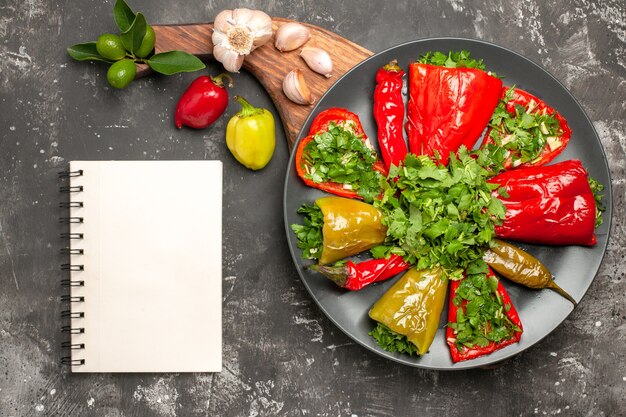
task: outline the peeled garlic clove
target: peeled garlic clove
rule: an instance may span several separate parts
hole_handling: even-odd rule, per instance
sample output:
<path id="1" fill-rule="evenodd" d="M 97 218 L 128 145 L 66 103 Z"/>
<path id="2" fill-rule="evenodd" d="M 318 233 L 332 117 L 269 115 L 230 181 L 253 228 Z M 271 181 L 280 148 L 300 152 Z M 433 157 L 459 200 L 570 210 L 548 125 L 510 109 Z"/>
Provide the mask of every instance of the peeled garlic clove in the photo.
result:
<path id="1" fill-rule="evenodd" d="M 282 25 L 277 29 L 275 40 L 275 46 L 279 51 L 284 52 L 295 50 L 306 43 L 311 38 L 310 30 L 305 26 L 299 23 L 291 22 Z"/>
<path id="2" fill-rule="evenodd" d="M 295 69 L 287 74 L 283 81 L 283 90 L 286 96 L 292 101 L 298 104 L 309 105 L 314 103 L 315 99 L 312 95 L 310 90 L 307 85 L 302 72 L 300 69 Z"/>
<path id="3" fill-rule="evenodd" d="M 312 70 L 327 77 L 327 78 L 331 77 L 333 68 L 332 60 L 329 54 L 324 50 L 320 48 L 310 47 L 304 47 L 301 52 L 300 56 L 302 57 L 309 67 Z"/>

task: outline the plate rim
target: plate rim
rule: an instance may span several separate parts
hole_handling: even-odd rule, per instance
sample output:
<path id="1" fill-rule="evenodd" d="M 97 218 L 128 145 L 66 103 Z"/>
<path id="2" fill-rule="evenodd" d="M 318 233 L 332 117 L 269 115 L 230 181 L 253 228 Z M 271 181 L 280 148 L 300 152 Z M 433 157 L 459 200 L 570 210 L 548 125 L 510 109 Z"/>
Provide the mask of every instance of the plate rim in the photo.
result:
<path id="1" fill-rule="evenodd" d="M 593 123 L 585 110 L 566 86 L 549 71 L 534 61 L 511 49 L 485 40 L 467 37 L 444 36 L 415 39 L 392 46 L 378 52 L 360 62 L 337 79 L 319 99 L 304 121 L 290 154 L 284 179 L 283 190 L 283 218 L 289 250 L 300 280 L 315 303 L 324 315 L 328 319 L 350 339 L 362 347 L 375 354 L 403 365 L 423 369 L 443 371 L 456 371 L 480 368 L 505 362 L 530 348 L 535 346 L 558 328 L 573 313 L 584 298 L 597 276 L 604 261 L 611 235 L 613 216 L 613 200 L 611 171 L 604 146 Z M 499 49 L 516 56 L 528 62 L 549 76 L 569 97 L 584 116 L 586 124 L 590 126 L 596 140 L 600 145 L 603 167 L 608 177 L 608 182 L 605 186 L 604 195 L 606 210 L 603 214 L 603 223 L 607 224 L 606 238 L 598 266 L 593 277 L 585 287 L 580 299 L 572 309 L 545 334 L 529 345 L 520 347 L 487 364 L 471 364 L 475 361 L 464 361 L 455 363 L 449 367 L 434 366 L 404 359 L 405 355 L 401 355 L 374 348 L 355 337 L 347 330 L 328 312 L 315 295 L 304 278 L 302 269 L 297 260 L 301 258 L 300 254 L 295 253 L 295 248 L 289 242 L 290 226 L 287 216 L 287 186 L 291 170 L 293 166 L 297 147 L 302 139 L 307 136 L 305 128 L 317 114 L 317 109 L 327 95 L 344 79 L 371 60 L 392 50 L 415 44 L 436 41 L 458 41 L 482 44 L 488 47 Z M 406 358 L 414 358 L 412 355 Z"/>

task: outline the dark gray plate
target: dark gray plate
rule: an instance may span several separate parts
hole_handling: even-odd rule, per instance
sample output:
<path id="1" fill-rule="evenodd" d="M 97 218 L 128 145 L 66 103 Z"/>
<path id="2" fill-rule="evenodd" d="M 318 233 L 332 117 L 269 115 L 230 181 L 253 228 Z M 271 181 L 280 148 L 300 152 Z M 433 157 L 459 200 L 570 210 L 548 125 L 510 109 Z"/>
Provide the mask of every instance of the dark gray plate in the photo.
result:
<path id="1" fill-rule="evenodd" d="M 572 127 L 573 135 L 568 147 L 554 162 L 572 159 L 580 159 L 591 175 L 606 186 L 604 224 L 597 230 L 598 244 L 591 248 L 577 246 L 553 247 L 521 245 L 542 261 L 553 273 L 558 284 L 580 301 L 596 275 L 606 249 L 612 212 L 611 203 L 610 175 L 605 154 L 592 124 L 578 103 L 562 84 L 538 65 L 518 54 L 499 46 L 476 40 L 453 38 L 437 38 L 414 41 L 385 50 L 362 62 L 337 81 L 315 106 L 300 133 L 300 139 L 308 132 L 311 121 L 322 110 L 334 107 L 343 107 L 358 114 L 366 132 L 374 145 L 377 131 L 372 114 L 372 98 L 375 85 L 375 75 L 378 68 L 395 58 L 405 70 L 409 63 L 428 51 L 468 50 L 474 58 L 482 58 L 488 69 L 502 76 L 505 85 L 515 85 L 541 98 L 561 113 Z M 417 367 L 450 370 L 478 367 L 504 360 L 532 346 L 556 328 L 574 310 L 570 302 L 549 290 L 535 291 L 504 281 L 522 320 L 524 331 L 521 341 L 491 354 L 474 360 L 453 364 L 444 337 L 444 326 L 447 321 L 447 306 L 444 311 L 438 332 L 428 354 L 420 358 L 390 353 L 382 350 L 368 334 L 375 324 L 368 316 L 369 309 L 397 278 L 373 285 L 356 292 L 344 291 L 320 275 L 306 269 L 308 262 L 301 259 L 301 253 L 297 246 L 297 240 L 289 228 L 290 224 L 303 222 L 296 210 L 304 203 L 310 204 L 325 193 L 308 187 L 297 177 L 292 153 L 286 176 L 284 195 L 284 215 L 289 247 L 300 277 L 314 300 L 333 323 L 358 343 L 380 355 L 398 362 Z"/>

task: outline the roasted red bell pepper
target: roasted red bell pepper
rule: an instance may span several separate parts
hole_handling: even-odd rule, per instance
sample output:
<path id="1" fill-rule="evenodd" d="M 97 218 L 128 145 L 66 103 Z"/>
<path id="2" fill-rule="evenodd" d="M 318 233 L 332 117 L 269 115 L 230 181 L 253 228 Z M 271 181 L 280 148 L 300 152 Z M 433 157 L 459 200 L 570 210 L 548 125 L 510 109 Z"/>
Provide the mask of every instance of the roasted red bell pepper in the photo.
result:
<path id="1" fill-rule="evenodd" d="M 343 124 L 349 124 L 356 135 L 365 135 L 362 125 L 358 116 L 344 108 L 330 108 L 319 113 L 313 121 L 309 131 L 309 135 L 313 135 L 320 132 L 327 131 L 330 123 Z"/>
<path id="2" fill-rule="evenodd" d="M 381 154 L 388 170 L 391 165 L 399 166 L 404 159 L 408 151 L 403 135 L 404 105 L 402 94 L 403 78 L 404 72 L 398 65 L 395 59 L 378 70 L 376 77 L 377 84 L 374 91 L 374 102 L 373 109 L 374 117 L 378 127 L 378 141 Z"/>
<path id="3" fill-rule="evenodd" d="M 364 132 L 360 121 L 357 115 L 344 109 L 338 108 L 332 108 L 322 112 L 314 119 L 308 136 L 300 140 L 296 149 L 295 162 L 297 174 L 307 185 L 342 197 L 363 199 L 358 192 L 350 187 L 343 184 L 331 181 L 317 182 L 310 178 L 309 174 L 311 166 L 307 160 L 306 149 L 310 142 L 314 140 L 315 135 L 319 133 L 328 131 L 331 122 L 351 131 L 356 135 L 365 143 L 368 139 Z M 379 172 L 385 177 L 388 172 L 384 165 L 383 161 L 379 160 L 372 165 L 372 169 Z"/>
<path id="4" fill-rule="evenodd" d="M 505 170 L 514 168 L 544 165 L 551 161 L 565 149 L 571 137 L 572 132 L 566 121 L 561 115 L 539 98 L 523 90 L 516 88 L 503 87 L 499 106 L 503 106 L 511 116 L 505 119 L 496 111 L 486 135 L 481 146 L 494 145 L 503 146 L 507 151 L 503 164 Z"/>
<path id="5" fill-rule="evenodd" d="M 384 281 L 409 268 L 411 265 L 405 262 L 402 257 L 396 255 L 392 255 L 387 259 L 383 258 L 364 261 L 357 263 L 348 260 L 345 265 L 336 267 L 315 265 L 311 266 L 311 268 L 327 277 L 340 287 L 350 290 L 359 290 L 373 282 Z"/>
<path id="6" fill-rule="evenodd" d="M 594 232 L 596 217 L 596 203 L 594 195 L 589 185 L 587 172 L 578 160 L 571 160 L 548 166 L 522 168 L 504 172 L 490 179 L 490 182 L 500 184 L 508 195 L 503 196 L 494 191 L 506 207 L 506 216 L 502 225 L 496 225 L 495 230 L 498 237 L 531 243 L 555 245 L 593 245 L 597 242 Z"/>
<path id="7" fill-rule="evenodd" d="M 449 324 L 446 329 L 446 341 L 449 347 L 453 362 L 458 362 L 473 359 L 491 353 L 504 347 L 519 341 L 523 331 L 522 323 L 517 312 L 500 280 L 498 282 L 496 292 L 498 297 L 501 301 L 502 307 L 501 311 L 511 323 L 519 329 L 519 331 L 513 331 L 510 337 L 503 339 L 498 342 L 490 341 L 484 346 L 458 346 L 457 331 L 450 324 L 457 323 L 459 315 L 459 310 L 463 309 L 463 315 L 465 314 L 468 300 L 462 299 L 455 299 L 460 286 L 463 280 L 452 281 L 450 285 L 450 295 L 448 309 L 448 318 Z M 496 277 L 490 269 L 487 277 L 494 278 Z"/>
<path id="8" fill-rule="evenodd" d="M 450 152 L 456 152 L 461 145 L 465 145 L 468 149 L 472 149 L 487 125 L 498 102 L 502 85 L 501 80 L 479 69 L 469 68 L 449 68 L 428 64 L 412 63 L 410 67 L 409 84 L 410 99 L 408 105 L 408 120 L 406 126 L 410 151 L 418 156 L 422 154 L 433 156 L 438 153 L 441 163 L 445 165 L 448 163 Z"/>

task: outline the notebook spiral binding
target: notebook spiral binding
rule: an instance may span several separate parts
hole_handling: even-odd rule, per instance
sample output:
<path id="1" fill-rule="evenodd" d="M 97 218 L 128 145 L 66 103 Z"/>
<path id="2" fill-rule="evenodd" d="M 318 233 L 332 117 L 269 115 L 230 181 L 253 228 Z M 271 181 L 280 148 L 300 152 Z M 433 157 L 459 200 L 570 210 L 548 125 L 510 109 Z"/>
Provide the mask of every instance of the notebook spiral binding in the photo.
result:
<path id="1" fill-rule="evenodd" d="M 61 331 L 69 336 L 85 333 L 85 327 L 72 327 L 71 323 L 73 319 L 80 319 L 85 317 L 84 312 L 75 310 L 72 305 L 84 302 L 85 298 L 82 296 L 73 296 L 71 292 L 74 287 L 85 287 L 85 281 L 70 278 L 61 280 L 61 287 L 67 290 L 68 294 L 63 294 L 60 298 L 60 302 L 68 304 L 67 309 L 62 310 L 61 315 L 63 319 L 68 320 L 71 324 L 62 326 Z M 71 248 L 70 242 L 76 240 L 80 240 L 84 238 L 84 233 L 62 232 L 60 238 L 67 241 L 67 246 L 60 249 L 60 254 L 64 256 L 69 256 L 84 255 L 84 250 L 80 248 Z M 60 192 L 66 194 L 71 198 L 75 193 L 79 193 L 83 191 L 83 186 L 64 185 L 59 187 Z M 64 216 L 59 218 L 59 223 L 65 225 L 82 224 L 85 218 L 76 216 Z M 85 359 L 75 359 L 70 355 L 61 357 L 61 364 L 73 367 L 85 364 Z M 61 347 L 65 350 L 73 351 L 85 349 L 85 343 L 74 343 L 70 340 L 63 342 Z M 83 175 L 83 170 L 79 170 L 73 171 L 68 170 L 59 172 L 58 177 L 62 180 L 78 177 Z M 78 208 L 84 207 L 83 201 L 67 201 L 59 203 L 59 208 L 65 209 Z M 84 271 L 84 265 L 80 264 L 66 263 L 61 264 L 61 271 Z"/>

